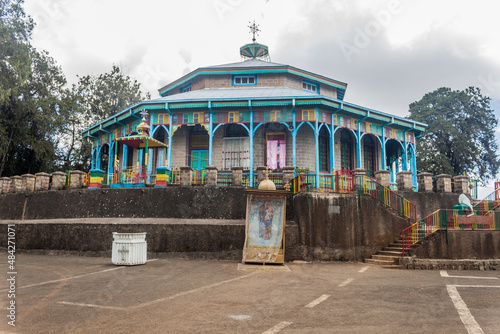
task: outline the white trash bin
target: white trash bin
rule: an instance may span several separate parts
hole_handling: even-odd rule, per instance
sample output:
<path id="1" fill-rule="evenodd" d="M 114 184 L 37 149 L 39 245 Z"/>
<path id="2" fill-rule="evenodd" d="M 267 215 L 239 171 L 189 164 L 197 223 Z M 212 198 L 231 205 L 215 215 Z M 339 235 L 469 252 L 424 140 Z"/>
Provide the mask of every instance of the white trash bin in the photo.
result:
<path id="1" fill-rule="evenodd" d="M 112 259 L 112 263 L 116 265 L 134 265 L 145 264 L 147 260 L 147 253 L 146 232 L 138 233 L 123 233 L 113 232 Z"/>

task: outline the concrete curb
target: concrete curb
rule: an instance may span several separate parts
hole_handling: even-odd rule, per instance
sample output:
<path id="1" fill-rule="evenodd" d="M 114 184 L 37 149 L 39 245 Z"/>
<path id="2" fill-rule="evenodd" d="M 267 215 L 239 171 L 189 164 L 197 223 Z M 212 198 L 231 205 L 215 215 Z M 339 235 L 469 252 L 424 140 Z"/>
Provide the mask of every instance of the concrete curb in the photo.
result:
<path id="1" fill-rule="evenodd" d="M 400 263 L 404 269 L 439 270 L 500 270 L 500 259 L 490 259 L 486 260 L 474 259 L 459 259 L 455 260 L 449 259 L 421 259 L 410 257 L 403 257 Z"/>

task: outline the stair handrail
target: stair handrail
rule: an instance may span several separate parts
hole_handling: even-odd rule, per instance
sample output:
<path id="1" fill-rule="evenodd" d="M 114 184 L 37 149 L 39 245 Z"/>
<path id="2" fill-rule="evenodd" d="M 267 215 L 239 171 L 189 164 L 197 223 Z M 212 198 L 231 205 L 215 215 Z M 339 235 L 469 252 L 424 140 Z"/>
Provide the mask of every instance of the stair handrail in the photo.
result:
<path id="1" fill-rule="evenodd" d="M 444 230 L 455 229 L 459 230 L 464 229 L 472 229 L 500 230 L 500 212 L 494 211 L 487 213 L 483 211 L 475 210 L 473 212 L 477 219 L 472 218 L 474 222 L 461 221 L 461 217 L 472 217 L 459 212 L 461 210 L 447 209 L 440 209 L 421 219 L 402 231 L 403 257 L 405 253 L 405 250 L 439 230 Z M 485 226 L 489 227 L 486 229 Z"/>
<path id="2" fill-rule="evenodd" d="M 355 186 L 359 194 L 367 194 L 400 213 L 414 222 L 416 222 L 416 205 L 390 189 L 382 185 L 375 180 L 364 175 L 357 175 L 355 178 Z"/>
<path id="3" fill-rule="evenodd" d="M 496 208 L 500 206 L 500 188 L 496 188 L 494 191 L 477 203 L 473 206 L 473 209 L 476 210 L 487 211 L 487 212 L 495 210 Z M 493 204 L 491 208 L 489 207 L 488 202 L 493 202 Z M 489 199 L 492 198 L 494 199 Z"/>

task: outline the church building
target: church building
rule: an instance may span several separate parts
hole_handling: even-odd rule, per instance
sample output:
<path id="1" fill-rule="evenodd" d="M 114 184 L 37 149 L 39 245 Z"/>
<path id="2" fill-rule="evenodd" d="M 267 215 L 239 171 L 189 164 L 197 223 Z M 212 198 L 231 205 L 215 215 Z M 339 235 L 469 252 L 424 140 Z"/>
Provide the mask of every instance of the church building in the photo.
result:
<path id="1" fill-rule="evenodd" d="M 252 186 L 257 167 L 266 166 L 275 172 L 287 167 L 317 175 L 348 174 L 355 169 L 364 169 L 370 178 L 379 170 L 389 170 L 392 183 L 396 182 L 395 174 L 400 171 L 412 172 L 413 187 L 417 186 L 416 178 L 417 168 L 415 160 L 416 139 L 427 128 L 425 124 L 357 105 L 344 100 L 347 84 L 338 80 L 295 67 L 270 61 L 268 47 L 255 41 L 257 27 L 253 24 L 254 41 L 240 48 L 241 62 L 199 68 L 160 88 L 158 98 L 133 105 L 83 131 L 83 136 L 92 140 L 92 170 L 103 174 L 103 183 L 119 187 L 130 183 L 135 174 L 143 175 L 143 181 L 136 180 L 132 183 L 153 183 L 157 170 L 175 171 L 181 167 L 190 166 L 196 171 L 202 171 L 208 166 L 214 166 L 220 171 L 229 171 L 234 167 L 242 167 Z"/>

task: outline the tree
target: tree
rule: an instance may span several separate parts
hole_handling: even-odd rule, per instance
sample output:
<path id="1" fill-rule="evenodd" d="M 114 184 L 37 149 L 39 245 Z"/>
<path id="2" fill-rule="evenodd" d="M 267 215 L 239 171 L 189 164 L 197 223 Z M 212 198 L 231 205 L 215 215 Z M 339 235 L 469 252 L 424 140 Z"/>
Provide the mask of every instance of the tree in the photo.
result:
<path id="1" fill-rule="evenodd" d="M 495 140 L 495 128 L 498 122 L 493 112 L 490 108 L 490 98 L 482 95 L 479 88 L 470 87 L 462 91 L 454 90 L 447 88 L 440 88 L 430 93 L 425 94 L 421 100 L 410 104 L 410 118 L 416 121 L 427 123 L 428 127 L 419 141 L 420 145 L 417 151 L 417 165 L 420 170 L 438 174 L 444 173 L 453 175 L 472 174 L 478 176 L 481 181 L 486 182 L 495 177 L 500 167 L 499 157 L 497 153 L 498 146 Z"/>
<path id="2" fill-rule="evenodd" d="M 140 90 L 140 83 L 129 76 L 124 74 L 120 67 L 113 65 L 111 71 L 97 76 L 87 75 L 79 78 L 78 84 L 72 86 L 71 90 L 66 91 L 62 103 L 62 107 L 67 115 L 67 122 L 63 132 L 63 149 L 60 151 L 63 158 L 65 169 L 74 168 L 87 170 L 90 166 L 91 156 L 91 145 L 87 140 L 82 137 L 81 132 L 92 125 L 97 123 L 136 103 L 146 99 L 150 99 L 149 93 L 145 94 Z"/>
<path id="3" fill-rule="evenodd" d="M 39 52 L 30 45 L 29 41 L 34 24 L 31 18 L 25 15 L 22 5 L 23 0 L 0 0 L 0 74 L 0 140 L 0 175 L 5 173 L 10 175 L 42 171 L 49 171 L 53 169 L 56 161 L 57 132 L 64 120 L 59 112 L 58 101 L 63 87 L 66 82 L 61 70 L 46 52 Z"/>

